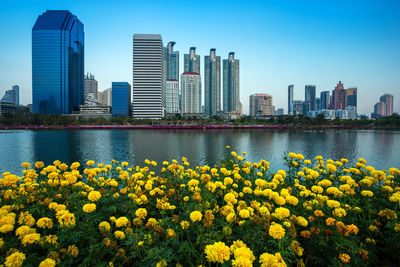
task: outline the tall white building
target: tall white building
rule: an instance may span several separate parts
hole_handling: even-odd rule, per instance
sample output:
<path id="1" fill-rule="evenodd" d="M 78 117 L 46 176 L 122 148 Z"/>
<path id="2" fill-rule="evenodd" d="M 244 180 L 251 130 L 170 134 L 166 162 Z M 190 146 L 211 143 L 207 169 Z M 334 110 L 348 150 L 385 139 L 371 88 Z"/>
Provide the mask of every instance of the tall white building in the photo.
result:
<path id="1" fill-rule="evenodd" d="M 175 114 L 180 113 L 179 100 L 179 81 L 175 79 L 168 79 L 166 82 L 166 110 L 168 114 Z"/>
<path id="2" fill-rule="evenodd" d="M 166 111 L 165 108 L 165 96 L 163 74 L 163 46 L 162 39 L 160 34 L 133 34 L 133 72 L 132 115 L 136 118 L 155 118 L 155 119 L 164 117 Z"/>
<path id="3" fill-rule="evenodd" d="M 181 76 L 181 110 L 183 115 L 188 114 L 198 114 L 202 113 L 201 96 L 201 77 L 199 73 L 193 72 L 184 72 Z"/>
<path id="4" fill-rule="evenodd" d="M 101 105 L 108 106 L 112 106 L 112 88 L 108 88 L 102 92 L 98 92 L 97 95 L 97 100 Z"/>

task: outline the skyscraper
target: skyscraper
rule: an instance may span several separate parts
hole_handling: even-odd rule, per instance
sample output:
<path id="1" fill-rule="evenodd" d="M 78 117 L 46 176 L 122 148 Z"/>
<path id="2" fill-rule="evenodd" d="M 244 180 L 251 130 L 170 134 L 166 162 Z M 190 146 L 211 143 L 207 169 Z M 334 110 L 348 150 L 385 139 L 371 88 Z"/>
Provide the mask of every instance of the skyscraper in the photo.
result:
<path id="1" fill-rule="evenodd" d="M 258 116 L 256 117 L 263 116 L 273 116 L 274 114 L 274 107 L 272 103 L 272 96 L 268 94 L 254 94 L 249 96 L 249 115 L 252 116 Z"/>
<path id="2" fill-rule="evenodd" d="M 223 112 L 240 112 L 240 94 L 239 71 L 239 60 L 234 58 L 234 52 L 230 52 L 228 58 L 228 59 L 223 60 Z"/>
<path id="3" fill-rule="evenodd" d="M 19 105 L 19 87 L 18 85 L 14 85 L 11 90 L 7 90 L 2 98 L 0 102 L 3 103 L 5 103 Z"/>
<path id="4" fill-rule="evenodd" d="M 183 115 L 188 114 L 201 114 L 201 78 L 200 74 L 193 72 L 184 72 L 181 76 L 181 106 Z"/>
<path id="5" fill-rule="evenodd" d="M 220 81 L 221 77 L 220 72 L 220 56 L 216 56 L 216 48 L 211 48 L 210 51 L 210 56 L 205 56 L 205 66 L 204 64 L 205 72 L 205 83 L 204 81 L 205 87 L 205 116 L 208 117 L 215 115 L 220 111 L 221 107 L 221 90 L 220 86 L 221 82 Z"/>
<path id="6" fill-rule="evenodd" d="M 389 94 L 384 94 L 384 95 L 380 97 L 380 102 L 386 103 L 385 104 L 385 109 L 384 116 L 391 116 L 393 113 L 393 95 Z"/>
<path id="7" fill-rule="evenodd" d="M 133 84 L 132 107 L 133 108 L 132 115 L 136 118 L 162 118 L 165 114 L 165 94 L 163 80 L 163 47 L 161 35 L 157 34 L 134 34 L 133 39 Z"/>
<path id="8" fill-rule="evenodd" d="M 294 85 L 289 85 L 288 88 L 288 114 L 291 115 L 293 114 L 293 99 L 294 89 Z"/>
<path id="9" fill-rule="evenodd" d="M 172 80 L 176 80 L 179 81 L 179 51 L 174 51 L 174 48 L 175 42 L 169 42 L 167 47 L 168 51 L 168 62 L 167 77 L 167 81 L 168 79 Z"/>
<path id="10" fill-rule="evenodd" d="M 112 116 L 130 116 L 131 110 L 131 85 L 127 82 L 112 82 Z"/>
<path id="11" fill-rule="evenodd" d="M 306 111 L 303 111 L 306 116 L 308 113 L 308 111 L 314 111 L 316 108 L 316 86 L 314 85 L 306 85 L 305 88 L 305 101 Z"/>
<path id="12" fill-rule="evenodd" d="M 374 112 L 373 112 L 371 117 L 374 118 L 379 118 L 387 116 L 385 114 L 386 110 L 386 106 L 385 102 L 379 101 L 381 102 L 377 102 L 374 106 Z"/>
<path id="13" fill-rule="evenodd" d="M 33 113 L 50 114 L 66 114 L 79 111 L 79 105 L 84 104 L 84 26 L 73 14 L 66 10 L 48 10 L 39 16 L 32 30 L 32 85 Z"/>
<path id="14" fill-rule="evenodd" d="M 98 84 L 97 80 L 95 80 L 95 76 L 93 74 L 89 73 L 87 73 L 84 78 L 84 93 L 85 99 L 87 98 L 88 94 L 93 94 L 96 98 L 97 100 Z"/>
<path id="15" fill-rule="evenodd" d="M 322 91 L 320 94 L 321 110 L 325 110 L 329 109 L 330 105 L 330 92 L 328 91 Z"/>
<path id="16" fill-rule="evenodd" d="M 343 84 L 342 84 L 340 80 L 339 82 L 333 91 L 332 100 L 333 100 L 331 105 L 333 109 L 338 110 L 344 110 L 346 105 L 345 106 L 346 99 L 346 95 Z"/>
<path id="17" fill-rule="evenodd" d="M 196 47 L 190 47 L 189 52 L 189 54 L 184 54 L 184 72 L 195 72 L 200 74 L 200 55 L 196 55 Z"/>
<path id="18" fill-rule="evenodd" d="M 179 84 L 178 80 L 174 79 L 168 79 L 166 82 L 166 112 L 169 114 L 175 114 L 180 113 L 179 92 Z"/>

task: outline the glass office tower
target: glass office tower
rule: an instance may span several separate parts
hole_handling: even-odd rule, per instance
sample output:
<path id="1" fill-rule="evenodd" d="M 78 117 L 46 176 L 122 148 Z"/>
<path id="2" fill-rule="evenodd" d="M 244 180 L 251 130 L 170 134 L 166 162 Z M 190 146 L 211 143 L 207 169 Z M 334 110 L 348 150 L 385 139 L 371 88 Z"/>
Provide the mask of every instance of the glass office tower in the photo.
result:
<path id="1" fill-rule="evenodd" d="M 221 82 L 220 81 L 221 77 L 220 70 L 220 56 L 216 56 L 216 48 L 211 48 L 210 51 L 210 56 L 205 56 L 205 66 L 204 64 L 205 72 L 205 83 L 204 81 L 205 87 L 205 109 L 204 113 L 205 117 L 210 117 L 216 115 L 220 112 L 221 106 L 221 90 L 220 86 Z"/>
<path id="2" fill-rule="evenodd" d="M 68 114 L 79 111 L 79 105 L 84 104 L 84 26 L 72 13 L 66 10 L 48 10 L 39 16 L 32 30 L 32 83 L 33 113 L 48 114 Z"/>
<path id="3" fill-rule="evenodd" d="M 131 85 L 127 82 L 112 82 L 112 116 L 130 116 L 131 114 Z"/>
<path id="4" fill-rule="evenodd" d="M 240 112 L 240 95 L 239 90 L 240 92 L 239 73 L 239 60 L 234 58 L 234 52 L 230 52 L 227 60 L 223 60 L 223 112 Z"/>

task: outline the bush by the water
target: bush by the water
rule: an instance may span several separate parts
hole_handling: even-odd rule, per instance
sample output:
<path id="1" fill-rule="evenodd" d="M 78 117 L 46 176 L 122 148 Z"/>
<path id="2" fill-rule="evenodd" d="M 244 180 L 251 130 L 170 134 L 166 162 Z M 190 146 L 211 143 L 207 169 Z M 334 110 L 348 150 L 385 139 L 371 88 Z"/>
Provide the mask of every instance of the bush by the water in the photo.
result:
<path id="1" fill-rule="evenodd" d="M 400 187 L 400 171 L 396 168 L 377 170 L 360 158 L 356 164 L 350 164 L 345 158 L 335 161 L 318 156 L 310 161 L 299 154 L 291 153 L 285 156 L 286 170 L 270 171 L 268 161 L 253 163 L 244 160 L 245 153 L 238 155 L 232 151 L 216 166 L 192 166 L 186 158 L 158 163 L 148 160 L 141 166 L 131 166 L 126 162 L 113 162 L 108 165 L 87 161 L 85 168 L 79 163 L 73 163 L 69 166 L 58 161 L 46 167 L 41 162 L 21 164 L 25 169 L 22 176 L 5 172 L 0 180 L 1 195 L 0 200 L 0 264 L 11 266 L 211 266 L 219 265 L 230 266 L 319 266 L 323 265 L 382 266 L 393 265 L 400 262 L 400 224 L 399 219 Z"/>

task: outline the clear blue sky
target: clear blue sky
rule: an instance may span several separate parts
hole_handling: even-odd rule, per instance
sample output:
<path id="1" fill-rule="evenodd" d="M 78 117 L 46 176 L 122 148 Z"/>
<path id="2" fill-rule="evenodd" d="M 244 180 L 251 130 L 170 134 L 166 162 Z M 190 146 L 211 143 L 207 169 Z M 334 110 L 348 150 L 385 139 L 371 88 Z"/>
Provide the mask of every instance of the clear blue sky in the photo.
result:
<path id="1" fill-rule="evenodd" d="M 380 95 L 390 93 L 394 95 L 394 110 L 400 113 L 400 0 L 352 1 L 289 1 L 281 0 L 259 1 L 125 1 L 116 0 L 112 1 L 0 0 L 0 96 L 14 84 L 20 84 L 22 105 L 31 103 L 31 30 L 38 16 L 49 9 L 68 9 L 85 24 L 85 72 L 92 72 L 99 82 L 99 91 L 111 86 L 111 81 L 132 81 L 132 34 L 137 33 L 161 33 L 165 44 L 172 40 L 176 42 L 176 48 L 181 54 L 181 73 L 183 69 L 183 55 L 192 46 L 196 46 L 201 58 L 202 77 L 204 72 L 203 61 L 210 48 L 217 48 L 217 54 L 224 58 L 233 50 L 240 61 L 240 93 L 245 113 L 248 113 L 248 96 L 254 93 L 268 93 L 273 95 L 273 105 L 287 109 L 287 85 L 295 84 L 295 99 L 304 99 L 304 85 L 315 84 L 318 92 L 332 89 L 341 80 L 345 87 L 358 86 L 359 113 L 370 114 Z"/>

